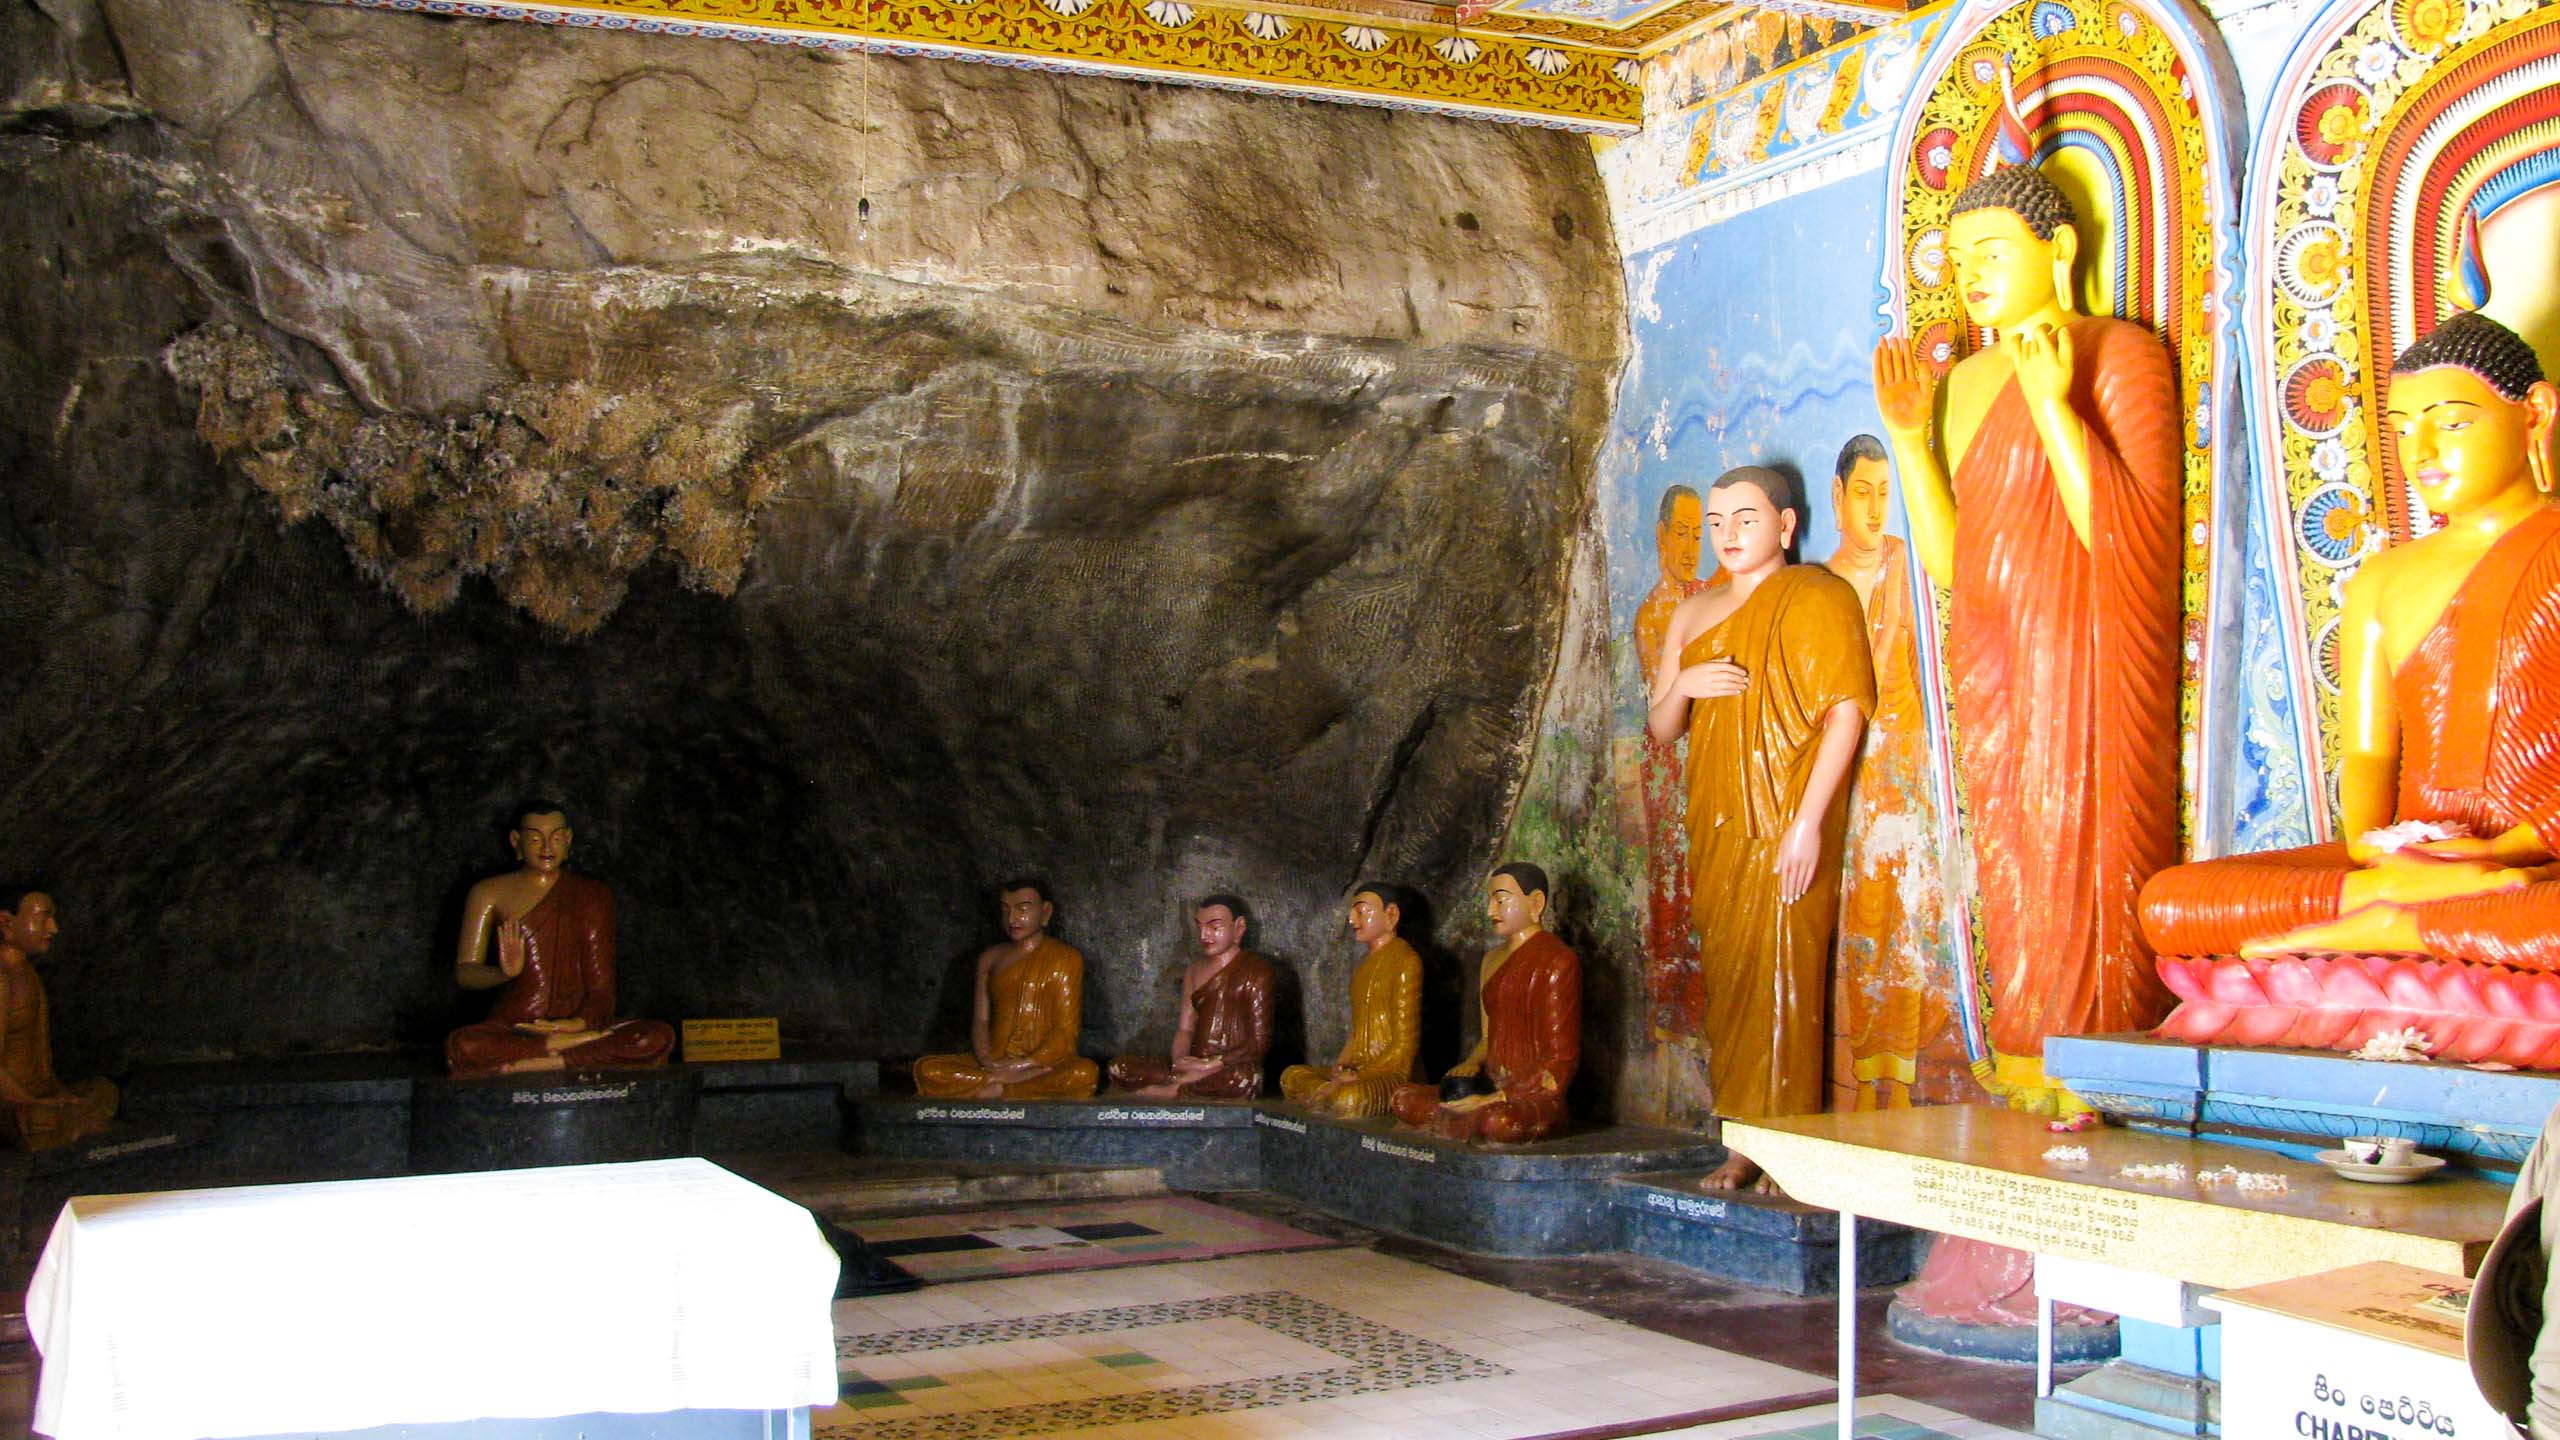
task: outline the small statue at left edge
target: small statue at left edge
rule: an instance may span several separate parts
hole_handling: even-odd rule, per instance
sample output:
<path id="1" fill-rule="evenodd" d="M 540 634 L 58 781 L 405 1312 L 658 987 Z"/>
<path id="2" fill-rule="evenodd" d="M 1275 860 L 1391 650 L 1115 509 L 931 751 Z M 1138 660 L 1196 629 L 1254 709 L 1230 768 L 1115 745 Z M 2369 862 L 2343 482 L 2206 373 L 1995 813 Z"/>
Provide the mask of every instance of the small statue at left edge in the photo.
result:
<path id="1" fill-rule="evenodd" d="M 12 908 L 0 914 L 0 1139 L 16 1149 L 45 1150 L 69 1146 L 105 1130 L 117 1109 L 118 1089 L 107 1079 L 89 1079 L 66 1086 L 54 1075 L 47 998 L 33 961 L 48 951 L 59 930 L 53 899 L 43 891 L 27 890 L 5 896 Z"/>
<path id="2" fill-rule="evenodd" d="M 544 1071 L 643 1068 L 666 1064 L 676 1043 L 672 1026 L 652 1020 L 617 1020 L 615 908 L 612 893 L 604 884 L 564 869 L 574 834 L 562 806 L 535 801 L 521 811 L 508 840 L 521 866 L 475 884 L 466 898 L 455 968 L 456 982 L 471 990 L 502 989 L 488 1019 L 452 1032 L 446 1043 L 447 1070 L 456 1077 Z M 493 934 L 497 945 L 495 963 L 488 959 Z"/>

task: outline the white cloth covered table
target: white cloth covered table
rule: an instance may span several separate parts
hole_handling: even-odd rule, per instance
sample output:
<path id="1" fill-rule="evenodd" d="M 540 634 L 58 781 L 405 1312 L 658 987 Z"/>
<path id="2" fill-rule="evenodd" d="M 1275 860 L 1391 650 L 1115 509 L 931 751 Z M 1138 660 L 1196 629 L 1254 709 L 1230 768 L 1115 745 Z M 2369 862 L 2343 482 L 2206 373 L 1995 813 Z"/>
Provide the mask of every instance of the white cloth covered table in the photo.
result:
<path id="1" fill-rule="evenodd" d="M 698 1409 L 783 1410 L 835 1402 L 837 1379 L 830 1309 L 839 1266 L 807 1210 L 707 1162 L 682 1160 L 72 1199 L 58 1218 L 27 1294 L 28 1327 L 43 1359 L 34 1428 L 59 1440 L 183 1440 L 475 1420 Z"/>

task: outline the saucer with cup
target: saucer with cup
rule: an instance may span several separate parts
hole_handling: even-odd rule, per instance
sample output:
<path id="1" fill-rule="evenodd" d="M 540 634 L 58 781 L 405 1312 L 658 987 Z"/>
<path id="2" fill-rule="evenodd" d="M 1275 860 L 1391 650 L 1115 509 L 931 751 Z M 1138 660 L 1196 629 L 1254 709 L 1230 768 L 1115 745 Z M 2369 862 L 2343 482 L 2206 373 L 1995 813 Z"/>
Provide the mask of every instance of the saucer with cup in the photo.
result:
<path id="1" fill-rule="evenodd" d="M 2321 1151 L 2314 1158 L 2342 1178 L 2369 1183 L 2408 1183 L 2434 1173 L 2448 1163 L 2443 1158 L 2418 1154 L 2415 1140 L 2407 1137 L 2367 1135 L 2344 1137 L 2340 1149 Z"/>

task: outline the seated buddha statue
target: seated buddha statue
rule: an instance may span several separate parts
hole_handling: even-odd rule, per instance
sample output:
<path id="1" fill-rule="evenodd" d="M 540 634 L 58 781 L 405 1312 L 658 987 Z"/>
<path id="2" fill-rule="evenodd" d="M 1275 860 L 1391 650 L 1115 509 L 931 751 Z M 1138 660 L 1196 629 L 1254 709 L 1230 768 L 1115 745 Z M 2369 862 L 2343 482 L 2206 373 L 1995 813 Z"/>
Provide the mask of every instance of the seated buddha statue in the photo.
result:
<path id="1" fill-rule="evenodd" d="M 1368 883 L 1353 895 L 1347 912 L 1351 937 L 1366 950 L 1350 981 L 1351 1034 L 1331 1067 L 1292 1065 L 1280 1077 L 1281 1092 L 1289 1102 L 1344 1118 L 1371 1118 L 1384 1114 L 1394 1089 L 1411 1082 L 1420 1039 L 1421 958 L 1398 934 L 1403 912 L 1387 887 Z"/>
<path id="2" fill-rule="evenodd" d="M 41 891 L 24 890 L 16 893 L 0 892 L 11 908 L 0 914 L 0 1142 L 24 1150 L 52 1149 L 75 1144 L 106 1129 L 119 1103 L 117 1086 L 101 1078 L 66 1085 L 54 1075 L 46 993 L 32 961 L 48 951 L 59 929 L 53 898 Z"/>
<path id="3" fill-rule="evenodd" d="M 466 897 L 455 974 L 464 989 L 503 988 L 487 1020 L 452 1032 L 445 1042 L 449 1073 L 459 1077 L 521 1072 L 651 1067 L 667 1063 L 676 1042 L 672 1026 L 653 1020 L 616 1020 L 616 947 L 614 898 L 606 885 L 563 869 L 573 837 L 567 815 L 557 804 L 536 801 L 521 812 L 509 842 L 521 864 L 517 870 L 476 883 Z M 486 960 L 494 930 L 498 961 Z"/>
<path id="4" fill-rule="evenodd" d="M 1472 1053 L 1447 1076 L 1489 1082 L 1491 1090 L 1444 1101 L 1440 1087 L 1418 1084 L 1400 1086 L 1390 1096 L 1390 1108 L 1401 1122 L 1453 1139 L 1525 1144 L 1561 1131 L 1568 1119 L 1566 1093 L 1579 1065 L 1582 975 L 1577 955 L 1542 927 L 1548 901 L 1548 878 L 1537 865 L 1515 862 L 1494 870 L 1487 887 L 1487 913 L 1499 942 L 1483 958 L 1480 982 L 1480 1038 Z"/>
<path id="5" fill-rule="evenodd" d="M 1007 939 L 978 956 L 974 980 L 970 1053 L 923 1056 L 913 1065 L 917 1094 L 933 1098 L 1003 1098 L 1082 1099 L 1094 1095 L 1102 1075 L 1097 1065 L 1076 1052 L 1081 1030 L 1085 959 L 1078 950 L 1046 933 L 1056 911 L 1044 882 L 1024 877 L 1004 884 L 999 893 L 1001 922 Z"/>
<path id="6" fill-rule="evenodd" d="M 2551 845 L 2560 839 L 2560 547 L 2550 443 L 2559 399 L 2526 341 L 2485 315 L 2460 313 L 2398 356 L 2387 385 L 2387 428 L 2402 471 L 2441 527 L 2368 558 L 2345 587 L 2339 649 L 2344 746 L 2339 767 L 2342 842 L 2186 864 L 2156 875 L 2142 894 L 2142 926 L 2162 956 L 2397 955 L 2560 971 L 2560 875 Z"/>
<path id="7" fill-rule="evenodd" d="M 1126 1055 L 1113 1059 L 1107 1070 L 1114 1087 L 1145 1098 L 1249 1100 L 1261 1094 L 1264 1059 L 1272 1039 L 1275 969 L 1270 959 L 1242 948 L 1251 917 L 1243 900 L 1220 893 L 1200 900 L 1193 918 L 1201 956 L 1185 968 L 1176 1032 L 1169 1056 Z"/>

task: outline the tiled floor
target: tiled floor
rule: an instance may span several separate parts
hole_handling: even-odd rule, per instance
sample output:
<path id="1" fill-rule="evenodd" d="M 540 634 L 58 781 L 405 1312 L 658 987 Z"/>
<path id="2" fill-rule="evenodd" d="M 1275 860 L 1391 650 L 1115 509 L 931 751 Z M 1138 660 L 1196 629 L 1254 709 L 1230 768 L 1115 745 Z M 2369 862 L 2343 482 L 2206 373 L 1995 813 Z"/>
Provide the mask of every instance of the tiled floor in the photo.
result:
<path id="1" fill-rule="evenodd" d="M 1193 1440 L 1323 1436 L 1333 1440 L 1413 1440 L 1416 1435 L 1509 1440 L 1610 1428 L 1621 1435 L 1662 1430 L 1711 1415 L 1800 1408 L 1828 1392 L 1826 1377 L 1700 1346 L 1361 1248 L 949 1285 L 838 1306 L 839 1350 L 850 1388 L 844 1402 L 817 1419 L 818 1435 L 844 1440 L 991 1440 L 1068 1434 L 1079 1440 Z"/>
<path id="2" fill-rule="evenodd" d="M 1330 1248 L 1345 1242 L 1309 1233 L 1274 1220 L 1188 1196 L 1162 1196 L 1025 1204 L 999 1210 L 856 1219 L 849 1224 L 877 1254 L 927 1281 L 941 1282 L 1216 1258 L 1247 1253 Z"/>
<path id="3" fill-rule="evenodd" d="M 1861 1397 L 1855 1434 L 1875 1440 L 2034 1440 L 2029 1436 L 1899 1397 Z M 1774 1415 L 1663 1432 L 1653 1440 L 1836 1440 L 1838 1406 L 1824 1405 Z"/>

